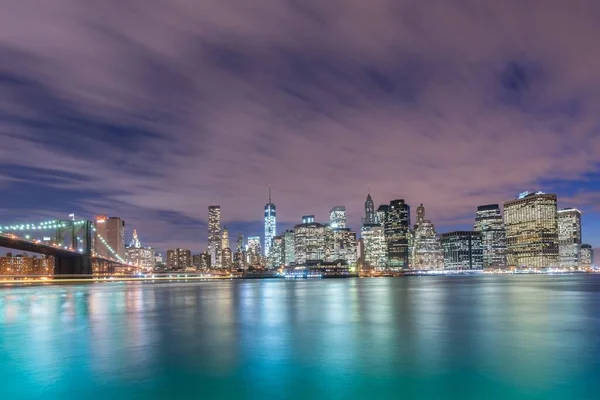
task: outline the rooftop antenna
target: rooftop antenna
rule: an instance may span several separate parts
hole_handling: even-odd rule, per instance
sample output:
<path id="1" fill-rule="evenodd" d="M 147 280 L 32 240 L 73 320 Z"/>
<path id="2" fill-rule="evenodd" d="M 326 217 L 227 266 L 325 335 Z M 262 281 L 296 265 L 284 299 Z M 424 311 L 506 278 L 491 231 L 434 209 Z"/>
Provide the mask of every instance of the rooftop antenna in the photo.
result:
<path id="1" fill-rule="evenodd" d="M 271 203 L 271 186 L 269 183 L 268 187 L 269 201 L 269 203 Z"/>

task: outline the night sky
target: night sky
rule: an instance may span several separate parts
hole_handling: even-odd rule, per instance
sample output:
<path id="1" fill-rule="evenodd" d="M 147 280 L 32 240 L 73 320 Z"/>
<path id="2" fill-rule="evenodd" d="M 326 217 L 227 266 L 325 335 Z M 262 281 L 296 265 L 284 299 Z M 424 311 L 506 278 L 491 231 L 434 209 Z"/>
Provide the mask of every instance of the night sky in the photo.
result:
<path id="1" fill-rule="evenodd" d="M 87 219 L 100 212 L 126 219 L 128 243 L 135 227 L 143 244 L 160 248 L 183 247 L 202 252 L 207 244 L 207 206 L 218 203 L 232 239 L 237 231 L 262 236 L 262 217 L 269 183 L 278 209 L 278 232 L 299 222 L 303 214 L 313 214 L 324 222 L 331 206 L 346 205 L 351 228 L 358 229 L 369 184 L 376 206 L 403 197 L 414 209 L 422 201 L 438 232 L 472 227 L 476 205 L 503 202 L 526 190 L 558 193 L 560 207 L 579 207 L 583 212 L 583 241 L 600 247 L 600 45 L 600 2 L 574 0 L 430 1 L 370 0 L 195 0 L 159 1 L 3 0 L 0 18 L 0 219 L 2 223 L 65 218 L 72 212 Z"/>

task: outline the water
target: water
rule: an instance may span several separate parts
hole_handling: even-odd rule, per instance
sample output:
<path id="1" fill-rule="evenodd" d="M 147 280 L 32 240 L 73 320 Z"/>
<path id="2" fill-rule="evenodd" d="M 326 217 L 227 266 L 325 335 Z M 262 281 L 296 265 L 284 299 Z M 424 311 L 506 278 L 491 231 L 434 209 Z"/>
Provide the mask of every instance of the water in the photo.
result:
<path id="1" fill-rule="evenodd" d="M 426 277 L 297 281 L 263 280 L 190 283 L 122 283 L 6 288 L 0 289 L 0 399 L 151 399 L 158 398 L 181 399 L 387 399 L 598 399 L 600 391 L 600 276 L 549 276 Z"/>

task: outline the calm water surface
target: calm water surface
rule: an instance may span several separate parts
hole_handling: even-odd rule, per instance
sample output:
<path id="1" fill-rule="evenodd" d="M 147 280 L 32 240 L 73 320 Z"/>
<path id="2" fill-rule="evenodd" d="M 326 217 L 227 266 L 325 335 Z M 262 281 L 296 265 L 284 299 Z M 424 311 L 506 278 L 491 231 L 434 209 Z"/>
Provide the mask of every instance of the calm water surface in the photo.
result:
<path id="1" fill-rule="evenodd" d="M 120 283 L 61 286 L 0 288 L 0 399 L 152 399 L 156 398 L 249 399 L 378 399 L 383 398 L 460 399 L 600 399 L 600 276 L 492 276 L 488 277 L 428 277 L 299 281 L 264 280 L 190 283 Z"/>

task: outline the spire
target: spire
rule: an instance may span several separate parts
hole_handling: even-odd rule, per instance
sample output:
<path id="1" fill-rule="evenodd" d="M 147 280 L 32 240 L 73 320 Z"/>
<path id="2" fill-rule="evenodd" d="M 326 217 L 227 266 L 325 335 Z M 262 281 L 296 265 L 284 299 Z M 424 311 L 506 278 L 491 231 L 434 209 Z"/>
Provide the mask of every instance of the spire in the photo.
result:
<path id="1" fill-rule="evenodd" d="M 132 241 L 129 247 L 140 248 L 141 248 L 141 243 L 138 237 L 136 228 L 135 230 L 134 228 Z"/>
<path id="2" fill-rule="evenodd" d="M 269 199 L 268 203 L 271 203 L 271 186 L 269 183 L 268 187 L 268 191 Z"/>

